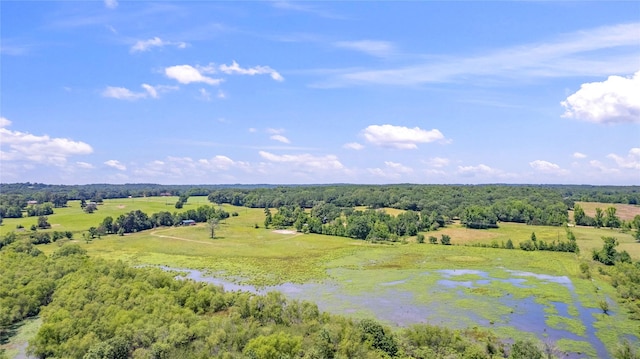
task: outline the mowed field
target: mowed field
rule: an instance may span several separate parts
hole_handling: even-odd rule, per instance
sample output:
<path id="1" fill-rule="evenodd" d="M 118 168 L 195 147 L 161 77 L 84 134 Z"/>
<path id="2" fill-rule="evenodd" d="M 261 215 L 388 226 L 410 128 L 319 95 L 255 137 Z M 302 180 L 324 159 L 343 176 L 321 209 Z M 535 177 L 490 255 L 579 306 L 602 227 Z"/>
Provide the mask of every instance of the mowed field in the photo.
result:
<path id="1" fill-rule="evenodd" d="M 120 215 L 136 210 L 140 210 L 150 215 L 161 211 L 180 212 L 196 208 L 203 205 L 214 205 L 208 201 L 207 196 L 199 196 L 197 197 L 190 197 L 187 202 L 180 211 L 174 207 L 179 197 L 152 197 L 117 199 L 112 199 L 104 200 L 103 204 L 98 205 L 96 212 L 89 214 L 85 213 L 80 206 L 80 201 L 69 201 L 67 207 L 61 208 L 54 208 L 54 214 L 48 216 L 48 221 L 53 227 L 47 231 L 70 231 L 74 232 L 85 231 L 90 227 L 99 225 L 105 217 L 110 216 L 115 219 Z M 38 217 L 25 217 L 21 218 L 4 218 L 2 227 L 0 225 L 0 235 L 16 230 L 16 225 L 22 225 L 27 231 L 33 225 L 37 224 Z"/>
<path id="2" fill-rule="evenodd" d="M 600 208 L 604 211 L 610 207 L 616 207 L 616 215 L 622 220 L 629 221 L 633 219 L 636 215 L 640 215 L 640 206 L 637 205 L 623 204 L 601 203 L 595 202 L 576 202 L 585 212 L 586 216 L 594 217 L 596 212 L 596 208 Z M 570 211 L 569 214 L 570 220 L 573 220 L 573 211 Z"/>

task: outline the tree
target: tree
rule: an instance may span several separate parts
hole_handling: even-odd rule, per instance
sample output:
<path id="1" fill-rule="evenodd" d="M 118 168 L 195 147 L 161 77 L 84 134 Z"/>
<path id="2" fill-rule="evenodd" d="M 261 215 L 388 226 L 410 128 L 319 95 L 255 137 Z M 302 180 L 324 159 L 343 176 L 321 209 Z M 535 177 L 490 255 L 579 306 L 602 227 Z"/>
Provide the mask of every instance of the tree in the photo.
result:
<path id="1" fill-rule="evenodd" d="M 450 236 L 446 234 L 442 234 L 441 237 L 441 243 L 444 245 L 450 245 L 451 238 Z"/>
<path id="2" fill-rule="evenodd" d="M 594 218 L 594 223 L 595 227 L 599 228 L 603 226 L 603 213 L 602 209 L 598 208 L 595 209 L 596 212 Z"/>
<path id="3" fill-rule="evenodd" d="M 615 263 L 618 252 L 615 248 L 618 244 L 618 240 L 614 237 L 601 237 L 604 242 L 603 248 L 599 252 L 594 249 L 592 258 L 606 265 L 612 265 Z"/>
<path id="4" fill-rule="evenodd" d="M 511 239 L 508 239 L 505 246 L 506 249 L 514 249 L 514 245 Z"/>
<path id="5" fill-rule="evenodd" d="M 268 229 L 271 224 L 273 220 L 273 218 L 270 209 L 267 207 L 266 206 L 264 211 L 265 215 L 265 219 L 264 222 L 265 228 L 267 228 Z"/>
<path id="6" fill-rule="evenodd" d="M 582 225 L 586 216 L 586 215 L 583 209 L 580 205 L 576 204 L 574 207 L 574 221 L 576 225 Z"/>
<path id="7" fill-rule="evenodd" d="M 85 213 L 91 214 L 95 211 L 97 210 L 97 204 L 94 202 L 88 202 L 83 209 Z"/>
<path id="8" fill-rule="evenodd" d="M 437 244 L 437 237 L 433 236 L 429 236 L 429 240 L 430 244 Z"/>
<path id="9" fill-rule="evenodd" d="M 542 359 L 543 355 L 542 351 L 531 341 L 527 340 L 518 340 L 511 346 L 511 352 L 508 359 Z"/>
<path id="10" fill-rule="evenodd" d="M 611 228 L 619 228 L 621 224 L 621 223 L 620 219 L 616 216 L 616 213 L 617 209 L 616 208 L 612 206 L 613 207 L 608 207 L 605 211 L 605 216 L 603 222 L 604 226 Z"/>
<path id="11" fill-rule="evenodd" d="M 210 218 L 208 221 L 208 225 L 210 232 L 210 236 L 212 239 L 215 238 L 215 230 L 217 229 L 219 222 L 220 221 L 216 218 Z"/>
<path id="12" fill-rule="evenodd" d="M 416 238 L 417 242 L 418 243 L 423 244 L 425 241 L 425 237 L 422 233 L 418 233 Z"/>
<path id="13" fill-rule="evenodd" d="M 51 227 L 51 226 L 48 222 L 48 217 L 46 216 L 39 216 L 38 218 L 38 222 L 37 227 L 41 229 L 46 229 Z"/>

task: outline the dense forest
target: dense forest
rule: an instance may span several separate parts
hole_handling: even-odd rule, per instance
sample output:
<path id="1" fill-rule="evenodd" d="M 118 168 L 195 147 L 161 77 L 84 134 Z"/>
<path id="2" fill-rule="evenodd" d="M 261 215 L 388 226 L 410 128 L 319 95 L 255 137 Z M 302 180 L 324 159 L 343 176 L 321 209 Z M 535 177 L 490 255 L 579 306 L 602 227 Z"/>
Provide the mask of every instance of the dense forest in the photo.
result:
<path id="1" fill-rule="evenodd" d="M 64 245 L 48 258 L 30 243 L 16 242 L 0 250 L 0 338 L 10 325 L 30 316 L 40 315 L 43 323 L 28 349 L 34 357 L 94 358 L 358 358 L 542 358 L 544 349 L 529 341 L 517 341 L 511 344 L 500 341 L 490 333 L 479 329 L 455 330 L 429 325 L 417 325 L 395 332 L 371 319 L 355 320 L 320 312 L 315 304 L 288 300 L 276 292 L 260 295 L 243 292 L 226 292 L 221 288 L 208 284 L 175 278 L 176 273 L 169 273 L 156 268 L 131 268 L 120 262 L 108 262 L 88 257 L 80 246 L 72 244 Z"/>

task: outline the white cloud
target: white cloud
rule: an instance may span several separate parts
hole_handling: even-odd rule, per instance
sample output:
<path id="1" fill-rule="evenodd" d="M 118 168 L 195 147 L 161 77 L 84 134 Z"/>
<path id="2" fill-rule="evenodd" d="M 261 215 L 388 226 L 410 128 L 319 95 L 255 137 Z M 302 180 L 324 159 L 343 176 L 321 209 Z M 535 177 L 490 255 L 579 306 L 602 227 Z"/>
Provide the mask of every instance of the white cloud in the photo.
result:
<path id="1" fill-rule="evenodd" d="M 540 171 L 551 172 L 559 170 L 561 168 L 558 165 L 547 161 L 541 160 L 536 160 L 529 163 L 529 165 L 533 168 Z"/>
<path id="2" fill-rule="evenodd" d="M 351 69 L 337 70 L 338 74 L 327 81 L 314 85 L 320 87 L 334 87 L 365 84 L 378 84 L 412 86 L 420 84 L 464 81 L 469 84 L 475 77 L 481 80 L 487 76 L 503 78 L 506 82 L 511 82 L 515 79 L 523 79 L 545 77 L 601 76 L 613 73 L 630 73 L 637 70 L 638 58 L 637 48 L 640 23 L 631 23 L 602 27 L 569 33 L 547 42 L 526 44 L 497 50 L 480 55 L 428 57 L 415 55 L 416 64 L 400 67 L 355 71 Z"/>
<path id="3" fill-rule="evenodd" d="M 292 165 L 292 168 L 298 170 L 304 169 L 311 170 L 339 170 L 345 168 L 335 155 L 318 156 L 314 156 L 310 154 L 290 155 L 277 155 L 264 151 L 260 151 L 259 155 L 266 160 L 277 163 L 284 163 Z"/>
<path id="4" fill-rule="evenodd" d="M 10 126 L 12 122 L 6 118 L 4 117 L 0 117 L 0 128 L 2 128 Z"/>
<path id="5" fill-rule="evenodd" d="M 40 164 L 62 166 L 66 164 L 68 157 L 79 155 L 85 155 L 93 153 L 93 149 L 89 144 L 79 141 L 75 141 L 65 138 L 52 138 L 47 135 L 40 136 L 18 131 L 12 131 L 4 127 L 11 125 L 11 121 L 5 118 L 0 118 L 0 145 L 1 161 L 22 161 L 39 163 Z"/>
<path id="6" fill-rule="evenodd" d="M 202 82 L 211 85 L 218 85 L 224 80 L 220 79 L 216 79 L 203 75 L 203 73 L 209 73 L 207 68 L 196 68 L 189 65 L 178 65 L 165 68 L 165 75 L 170 78 L 174 79 L 179 82 L 183 84 L 196 83 Z"/>
<path id="7" fill-rule="evenodd" d="M 266 132 L 270 134 L 281 134 L 285 132 L 285 130 L 283 129 L 279 129 L 269 128 L 265 130 L 267 131 Z"/>
<path id="8" fill-rule="evenodd" d="M 626 157 L 624 157 L 614 154 L 610 154 L 606 156 L 615 161 L 619 167 L 629 169 L 640 170 L 640 148 L 633 148 L 629 150 L 629 151 Z M 640 173 L 638 173 L 638 177 L 640 180 Z"/>
<path id="9" fill-rule="evenodd" d="M 117 160 L 109 160 L 104 162 L 104 164 L 108 166 L 116 169 L 121 171 L 125 171 L 126 170 L 126 166 Z"/>
<path id="10" fill-rule="evenodd" d="M 241 68 L 237 62 L 233 61 L 231 66 L 223 64 L 219 66 L 220 71 L 227 74 L 231 74 L 250 75 L 250 76 L 262 74 L 269 74 L 273 80 L 280 81 L 284 81 L 284 78 L 276 71 L 268 66 L 256 66 L 252 68 Z"/>
<path id="11" fill-rule="evenodd" d="M 141 86 L 143 87 L 152 98 L 157 98 L 158 96 L 157 90 L 152 86 L 147 84 L 142 84 Z"/>
<path id="12" fill-rule="evenodd" d="M 290 144 L 290 140 L 284 136 L 282 135 L 274 135 L 270 136 L 270 139 L 284 143 Z"/>
<path id="13" fill-rule="evenodd" d="M 104 0 L 104 3 L 106 7 L 110 9 L 114 9 L 118 7 L 118 1 L 116 0 Z"/>
<path id="14" fill-rule="evenodd" d="M 258 130 L 255 128 L 250 128 L 247 130 L 251 133 L 256 133 Z"/>
<path id="15" fill-rule="evenodd" d="M 386 124 L 384 125 L 371 125 L 364 129 L 362 133 L 364 137 L 368 142 L 377 146 L 401 149 L 416 149 L 418 143 L 427 143 L 444 139 L 443 135 L 438 129 L 426 130 L 421 129 L 418 127 L 410 128 Z"/>
<path id="16" fill-rule="evenodd" d="M 572 156 L 573 157 L 577 159 L 583 159 L 588 157 L 587 155 L 580 152 L 574 152 Z"/>
<path id="17" fill-rule="evenodd" d="M 561 117 L 572 118 L 597 123 L 640 123 L 640 70 L 630 77 L 610 76 L 605 81 L 582 84 L 580 90 L 570 96 L 560 104 L 567 109 Z"/>
<path id="18" fill-rule="evenodd" d="M 431 158 L 425 162 L 428 166 L 436 168 L 441 168 L 446 166 L 450 164 L 450 160 L 446 158 L 437 157 L 433 157 L 435 158 Z"/>
<path id="19" fill-rule="evenodd" d="M 175 86 L 170 86 L 162 85 L 154 86 L 147 84 L 142 84 L 141 87 L 146 91 L 140 92 L 135 92 L 123 87 L 116 87 L 108 86 L 102 93 L 102 97 L 114 98 L 116 99 L 133 101 L 149 97 L 154 98 L 159 98 L 159 93 L 163 93 L 176 90 L 179 88 Z"/>
<path id="20" fill-rule="evenodd" d="M 77 163 L 76 161 L 76 165 L 78 168 L 85 169 L 91 169 L 95 168 L 92 164 L 85 162 L 78 161 Z"/>
<path id="21" fill-rule="evenodd" d="M 218 90 L 217 97 L 217 98 L 222 99 L 226 99 L 227 97 L 226 93 L 224 91 L 220 90 Z"/>
<path id="22" fill-rule="evenodd" d="M 174 46 L 180 49 L 187 48 L 188 44 L 184 42 L 177 42 L 165 41 L 158 37 L 156 37 L 146 40 L 139 40 L 130 48 L 130 52 L 134 53 L 135 52 L 144 52 L 149 50 L 155 47 Z"/>
<path id="23" fill-rule="evenodd" d="M 488 166 L 483 164 L 479 164 L 478 166 L 458 166 L 458 171 L 457 171 L 460 175 L 467 176 L 475 176 L 479 175 L 483 176 L 490 175 L 495 175 L 501 172 Z"/>
<path id="24" fill-rule="evenodd" d="M 134 92 L 126 88 L 122 87 L 116 87 L 108 86 L 102 93 L 103 97 L 113 98 L 123 100 L 129 100 L 131 101 L 146 97 L 148 93 L 140 92 Z"/>
<path id="25" fill-rule="evenodd" d="M 390 55 L 394 50 L 392 43 L 386 41 L 364 40 L 359 41 L 342 41 L 334 43 L 336 47 L 348 49 L 363 52 L 370 55 L 378 57 L 385 57 Z"/>
<path id="26" fill-rule="evenodd" d="M 343 145 L 343 148 L 348 149 L 356 150 L 360 150 L 364 149 L 364 146 L 361 144 L 356 142 L 353 142 Z"/>
<path id="27" fill-rule="evenodd" d="M 536 160 L 529 163 L 529 164 L 534 170 L 548 174 L 567 175 L 568 171 L 563 169 L 558 165 L 547 161 L 541 160 Z"/>

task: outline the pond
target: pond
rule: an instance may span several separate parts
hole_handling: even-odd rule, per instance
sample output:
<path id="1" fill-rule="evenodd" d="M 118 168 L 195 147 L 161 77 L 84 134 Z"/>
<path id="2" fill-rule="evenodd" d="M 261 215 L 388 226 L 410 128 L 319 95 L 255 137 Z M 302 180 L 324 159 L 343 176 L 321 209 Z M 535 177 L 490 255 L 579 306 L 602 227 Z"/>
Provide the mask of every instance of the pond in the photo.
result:
<path id="1" fill-rule="evenodd" d="M 504 270 L 500 276 L 492 276 L 487 272 L 476 270 L 460 270 L 410 271 L 402 272 L 393 280 L 370 284 L 371 278 L 364 280 L 362 271 L 342 269 L 332 277 L 346 278 L 350 280 L 329 279 L 322 282 L 298 284 L 290 283 L 260 288 L 224 279 L 220 276 L 210 275 L 197 270 L 166 268 L 182 272 L 184 277 L 221 286 L 227 291 L 246 291 L 263 295 L 270 291 L 278 291 L 291 299 L 313 301 L 322 311 L 358 317 L 374 317 L 391 325 L 401 327 L 419 323 L 426 323 L 456 328 L 487 327 L 499 334 L 509 336 L 510 330 L 532 333 L 542 341 L 553 346 L 559 341 L 577 343 L 583 353 L 562 353 L 564 358 L 606 358 L 610 356 L 603 342 L 598 338 L 594 326 L 596 316 L 601 310 L 583 306 L 570 279 L 565 276 L 555 276 L 527 272 Z M 555 301 L 542 301 L 529 291 L 539 286 L 556 293 L 563 292 L 566 298 L 572 298 L 570 303 Z M 629 337 L 635 342 L 639 338 Z"/>

